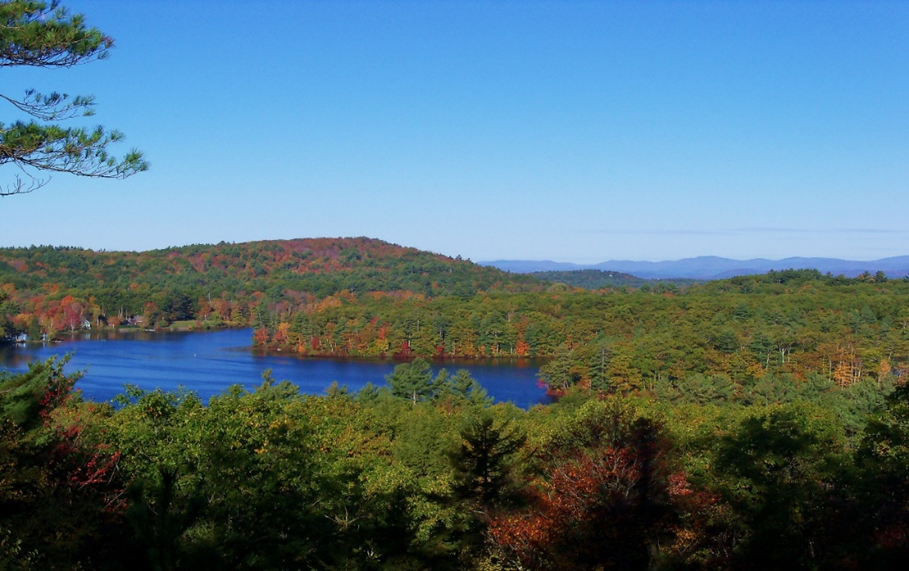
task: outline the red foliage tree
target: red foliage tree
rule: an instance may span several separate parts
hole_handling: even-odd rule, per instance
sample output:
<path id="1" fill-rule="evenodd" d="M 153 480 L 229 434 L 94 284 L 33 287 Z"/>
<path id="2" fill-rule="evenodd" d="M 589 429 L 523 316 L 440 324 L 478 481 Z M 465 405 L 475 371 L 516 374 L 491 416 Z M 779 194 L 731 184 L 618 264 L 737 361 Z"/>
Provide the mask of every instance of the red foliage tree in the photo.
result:
<path id="1" fill-rule="evenodd" d="M 715 498 L 692 489 L 684 473 L 671 470 L 667 460 L 669 445 L 653 424 L 639 419 L 622 434 L 607 436 L 604 428 L 594 440 L 604 439 L 603 445 L 580 446 L 567 451 L 558 450 L 545 455 L 546 471 L 528 489 L 525 508 L 514 511 L 506 511 L 493 516 L 489 526 L 490 541 L 505 555 L 529 569 L 649 569 L 657 557 L 677 557 L 683 560 L 704 542 L 704 513 L 716 502 Z"/>

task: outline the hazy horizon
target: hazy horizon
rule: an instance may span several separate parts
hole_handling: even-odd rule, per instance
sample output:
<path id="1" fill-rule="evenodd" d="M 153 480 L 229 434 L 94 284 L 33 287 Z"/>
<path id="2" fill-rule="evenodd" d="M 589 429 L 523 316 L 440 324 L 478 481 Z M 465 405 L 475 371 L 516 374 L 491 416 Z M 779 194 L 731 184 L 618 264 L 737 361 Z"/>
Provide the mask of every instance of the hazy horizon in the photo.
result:
<path id="1" fill-rule="evenodd" d="M 771 258 L 758 256 L 750 258 L 735 258 L 710 254 L 687 256 L 680 258 L 641 259 L 621 258 L 609 258 L 605 257 L 584 259 L 575 257 L 549 258 L 532 257 L 522 258 L 512 258 L 476 259 L 457 253 L 443 252 L 428 250 L 427 251 L 453 258 L 458 257 L 472 261 L 479 264 L 491 264 L 499 262 L 513 262 L 546 263 L 581 265 L 596 265 L 611 261 L 620 262 L 640 262 L 649 263 L 676 262 L 684 260 L 703 258 L 718 258 L 733 261 L 740 261 L 744 262 L 756 260 L 779 261 L 790 259 L 827 259 L 854 262 L 865 262 L 878 261 L 890 258 L 909 257 L 909 253 L 905 254 L 875 258 L 848 258 L 840 256 L 803 256 L 797 255 L 778 258 Z M 222 243 L 239 244 L 262 241 L 286 241 L 304 239 L 338 239 L 363 238 L 363 236 L 299 236 L 290 238 L 236 241 L 220 240 L 216 242 L 200 242 L 185 244 L 169 244 L 165 246 L 140 249 L 95 248 L 74 244 L 31 244 L 27 246 L 12 246 L 0 245 L 0 248 L 9 247 L 20 247 L 24 248 L 33 247 L 80 248 L 96 251 L 121 252 L 139 252 L 196 246 L 216 245 Z M 368 239 L 376 239 L 403 247 L 416 248 L 411 245 L 392 242 L 376 237 L 364 237 Z"/>

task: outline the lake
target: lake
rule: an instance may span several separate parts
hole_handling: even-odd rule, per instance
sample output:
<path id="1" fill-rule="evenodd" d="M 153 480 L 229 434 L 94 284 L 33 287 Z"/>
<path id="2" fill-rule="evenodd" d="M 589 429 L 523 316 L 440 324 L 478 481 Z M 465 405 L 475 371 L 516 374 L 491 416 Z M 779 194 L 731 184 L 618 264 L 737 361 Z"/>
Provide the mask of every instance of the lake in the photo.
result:
<path id="1" fill-rule="evenodd" d="M 0 346 L 0 367 L 17 371 L 26 370 L 29 362 L 72 353 L 72 357 L 65 370 L 69 373 L 85 369 L 86 375 L 75 384 L 87 399 L 105 402 L 122 392 L 124 384 L 129 383 L 148 390 L 159 388 L 170 391 L 182 386 L 197 393 L 204 402 L 234 384 L 239 384 L 250 390 L 262 383 L 261 374 L 271 368 L 274 379 L 292 381 L 303 393 L 322 394 L 334 380 L 356 392 L 368 382 L 382 386 L 397 363 L 392 361 L 372 360 L 300 358 L 292 355 L 256 354 L 251 349 L 252 332 L 248 329 L 208 332 L 121 332 L 81 334 L 61 342 L 44 345 Z M 537 383 L 537 373 L 540 363 L 534 360 L 504 361 L 483 360 L 433 363 L 434 373 L 443 367 L 452 372 L 466 368 L 497 402 L 510 401 L 523 408 L 551 402 Z"/>

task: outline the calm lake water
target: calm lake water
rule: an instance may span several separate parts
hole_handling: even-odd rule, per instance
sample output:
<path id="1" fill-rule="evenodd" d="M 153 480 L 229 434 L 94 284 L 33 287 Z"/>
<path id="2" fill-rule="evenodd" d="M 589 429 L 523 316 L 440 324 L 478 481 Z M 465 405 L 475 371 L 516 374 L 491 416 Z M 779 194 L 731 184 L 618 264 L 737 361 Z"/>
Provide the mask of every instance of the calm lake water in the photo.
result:
<path id="1" fill-rule="evenodd" d="M 369 382 L 380 386 L 397 363 L 389 361 L 326 359 L 304 359 L 292 356 L 254 354 L 251 349 L 251 329 L 210 332 L 138 332 L 83 335 L 62 342 L 45 345 L 0 346 L 0 368 L 19 371 L 27 369 L 29 362 L 72 353 L 66 372 L 87 371 L 76 385 L 87 399 L 105 401 L 122 392 L 124 384 L 129 383 L 150 390 L 157 388 L 172 390 L 182 386 L 195 392 L 205 401 L 234 384 L 239 384 L 250 390 L 261 383 L 261 373 L 270 368 L 276 380 L 288 380 L 300 387 L 301 392 L 321 395 L 334 380 L 355 392 Z M 537 386 L 537 373 L 540 363 L 533 360 L 503 362 L 461 361 L 432 365 L 435 372 L 444 367 L 451 372 L 464 367 L 498 403 L 510 401 L 523 408 L 550 402 L 543 389 Z"/>

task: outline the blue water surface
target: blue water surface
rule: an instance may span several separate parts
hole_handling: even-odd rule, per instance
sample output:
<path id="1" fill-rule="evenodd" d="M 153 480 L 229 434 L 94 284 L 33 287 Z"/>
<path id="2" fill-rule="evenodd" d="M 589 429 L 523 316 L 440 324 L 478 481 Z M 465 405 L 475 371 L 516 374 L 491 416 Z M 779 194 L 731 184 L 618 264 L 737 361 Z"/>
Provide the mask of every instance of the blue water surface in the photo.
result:
<path id="1" fill-rule="evenodd" d="M 251 329 L 209 332 L 135 332 L 81 335 L 60 342 L 44 345 L 0 346 L 0 367 L 9 370 L 27 370 L 28 362 L 72 353 L 71 359 L 66 367 L 67 373 L 84 370 L 85 374 L 75 385 L 88 400 L 106 401 L 123 392 L 126 382 L 148 390 L 159 388 L 170 391 L 182 386 L 197 393 L 204 402 L 235 383 L 251 390 L 262 382 L 262 373 L 269 368 L 276 380 L 288 380 L 300 387 L 301 392 L 320 395 L 335 381 L 355 392 L 370 382 L 380 386 L 397 363 L 383 360 L 327 359 L 301 358 L 291 355 L 259 355 L 251 350 Z M 523 408 L 548 403 L 549 399 L 537 383 L 538 362 L 523 360 L 502 362 L 486 360 L 433 363 L 434 372 L 444 367 L 450 371 L 466 368 L 497 402 L 512 402 Z"/>

